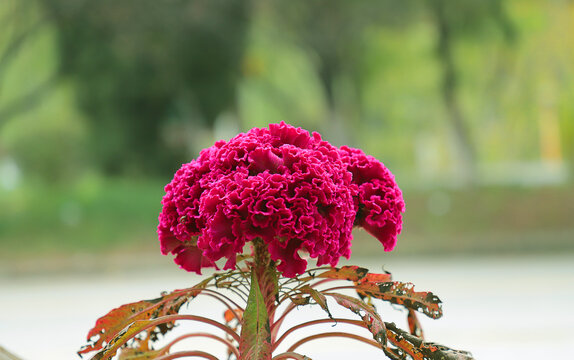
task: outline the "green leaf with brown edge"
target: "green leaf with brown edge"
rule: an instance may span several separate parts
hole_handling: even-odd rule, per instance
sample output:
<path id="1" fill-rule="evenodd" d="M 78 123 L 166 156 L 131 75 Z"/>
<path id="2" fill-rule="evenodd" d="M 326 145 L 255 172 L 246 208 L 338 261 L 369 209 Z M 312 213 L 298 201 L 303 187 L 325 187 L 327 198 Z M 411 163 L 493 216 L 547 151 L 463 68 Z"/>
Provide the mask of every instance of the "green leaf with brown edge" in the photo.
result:
<path id="1" fill-rule="evenodd" d="M 252 271 L 251 276 L 251 286 L 246 308 L 244 314 L 239 345 L 239 349 L 242 360 L 270 360 L 272 357 L 271 334 L 268 314 L 264 298 L 261 292 L 256 274 Z"/>
<path id="2" fill-rule="evenodd" d="M 369 296 L 403 306 L 421 312 L 430 317 L 436 319 L 442 316 L 441 300 L 431 292 L 416 292 L 412 283 L 397 282 L 386 282 L 382 283 L 362 282 L 356 285 L 356 289 Z"/>
<path id="3" fill-rule="evenodd" d="M 430 342 L 426 342 L 422 339 L 411 334 L 399 328 L 393 323 L 385 322 L 387 337 L 390 344 L 401 350 L 397 355 L 397 351 L 391 351 L 394 356 L 398 355 L 398 358 L 405 358 L 400 356 L 407 354 L 415 360 L 473 360 L 472 354 L 469 352 L 451 349 L 445 346 Z M 388 350 L 392 350 L 389 346 Z"/>
<path id="4" fill-rule="evenodd" d="M 203 317 L 197 315 L 183 314 L 175 314 L 173 315 L 167 315 L 155 319 L 145 320 L 137 320 L 118 333 L 102 350 L 94 355 L 90 360 L 108 360 L 112 358 L 121 347 L 127 344 L 130 340 L 134 340 L 137 335 L 156 327 L 160 327 L 162 324 L 173 323 L 180 320 L 185 320 L 196 321 L 212 325 L 218 328 L 231 336 L 235 341 L 239 342 L 240 338 L 233 330 L 223 324 L 209 318 Z"/>
<path id="5" fill-rule="evenodd" d="M 304 293 L 309 294 L 313 299 L 315 302 L 317 304 L 328 314 L 329 318 L 333 318 L 328 308 L 327 304 L 327 300 L 325 296 L 319 291 L 315 289 L 308 285 L 305 285 L 298 290 L 302 293 Z"/>
<path id="6" fill-rule="evenodd" d="M 381 344 L 381 347 L 384 347 L 386 343 L 386 336 L 387 332 L 384 323 L 374 308 L 370 305 L 354 297 L 336 293 L 323 293 L 323 295 L 332 297 L 340 305 L 347 308 L 356 314 L 359 315 L 369 331 L 372 333 L 374 340 Z"/>
<path id="7" fill-rule="evenodd" d="M 102 349 L 106 343 L 107 344 L 122 330 L 135 321 L 153 319 L 164 315 L 177 314 L 181 306 L 199 294 L 207 285 L 212 278 L 208 278 L 191 288 L 178 290 L 165 294 L 158 298 L 126 304 L 112 310 L 108 313 L 97 320 L 95 326 L 88 332 L 87 339 L 92 343 L 82 347 L 78 353 L 79 355 Z M 167 324 L 157 328 L 163 335 L 170 330 L 174 325 Z"/>
<path id="8" fill-rule="evenodd" d="M 122 330 L 110 340 L 106 346 L 99 352 L 94 355 L 90 360 L 108 360 L 112 358 L 116 353 L 119 348 L 126 342 L 148 327 L 148 325 L 154 320 L 137 320 Z"/>
<path id="9" fill-rule="evenodd" d="M 306 305 L 310 303 L 310 296 L 305 296 L 299 293 L 298 294 L 292 295 L 288 295 L 289 298 L 292 302 L 294 304 L 297 306 Z"/>
<path id="10" fill-rule="evenodd" d="M 316 278 L 326 278 L 338 280 L 346 280 L 356 282 L 360 280 L 365 277 L 368 273 L 368 269 L 357 266 L 344 266 L 340 268 L 333 267 L 324 272 L 315 275 Z"/>

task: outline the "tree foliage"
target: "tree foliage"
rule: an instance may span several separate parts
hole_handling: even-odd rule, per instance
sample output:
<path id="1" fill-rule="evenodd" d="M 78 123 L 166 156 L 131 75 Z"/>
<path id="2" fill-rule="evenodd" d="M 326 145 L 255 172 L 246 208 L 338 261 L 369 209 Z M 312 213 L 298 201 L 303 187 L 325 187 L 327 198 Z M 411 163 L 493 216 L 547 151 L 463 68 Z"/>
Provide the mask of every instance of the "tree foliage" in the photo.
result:
<path id="1" fill-rule="evenodd" d="M 165 123 L 171 119 L 189 122 L 202 122 L 209 128 L 221 112 L 234 108 L 237 83 L 239 79 L 249 15 L 249 2 L 241 1 L 172 0 L 159 2 L 151 0 L 99 1 L 43 0 L 44 5 L 57 26 L 59 35 L 60 73 L 75 79 L 79 104 L 92 120 L 95 150 L 105 170 L 110 173 L 133 170 L 150 173 L 171 172 L 175 164 L 180 163 L 188 157 L 184 141 L 171 141 L 169 146 L 162 136 Z"/>

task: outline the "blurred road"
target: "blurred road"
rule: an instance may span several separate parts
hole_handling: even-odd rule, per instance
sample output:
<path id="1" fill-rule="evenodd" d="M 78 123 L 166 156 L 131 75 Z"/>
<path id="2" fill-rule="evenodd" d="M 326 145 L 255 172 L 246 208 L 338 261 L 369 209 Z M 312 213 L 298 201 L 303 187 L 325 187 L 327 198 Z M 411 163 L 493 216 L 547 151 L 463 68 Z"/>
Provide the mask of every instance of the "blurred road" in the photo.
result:
<path id="1" fill-rule="evenodd" d="M 574 313 L 571 308 L 574 295 L 574 255 L 485 258 L 431 258 L 427 259 L 396 257 L 385 254 L 378 262 L 371 259 L 353 259 L 352 263 L 367 267 L 374 272 L 381 270 L 383 264 L 398 280 L 414 282 L 417 290 L 433 290 L 444 302 L 444 318 L 437 320 L 420 317 L 427 339 L 456 348 L 472 351 L 477 359 L 522 359 L 563 358 L 570 351 L 571 335 L 574 331 Z M 97 318 L 118 305 L 136 300 L 157 297 L 160 291 L 186 287 L 198 281 L 199 277 L 185 273 L 174 266 L 168 268 L 121 271 L 93 274 L 46 275 L 11 277 L 0 277 L 0 345 L 26 360 L 57 360 L 78 358 L 75 353 L 84 342 L 86 334 Z M 348 354 L 369 359 L 385 358 L 378 350 L 350 340 L 320 340 L 300 347 L 300 351 L 315 359 L 348 359 Z M 405 328 L 405 314 L 388 306 L 379 305 L 379 309 L 384 319 Z M 205 314 L 221 320 L 221 309 L 208 300 L 199 300 L 189 310 L 199 309 Z M 309 319 L 309 311 L 301 309 L 295 312 L 295 320 Z M 312 309 L 310 313 L 321 315 L 320 309 Z M 223 351 L 217 355 L 224 359 Z M 329 326 L 327 331 L 337 331 Z"/>

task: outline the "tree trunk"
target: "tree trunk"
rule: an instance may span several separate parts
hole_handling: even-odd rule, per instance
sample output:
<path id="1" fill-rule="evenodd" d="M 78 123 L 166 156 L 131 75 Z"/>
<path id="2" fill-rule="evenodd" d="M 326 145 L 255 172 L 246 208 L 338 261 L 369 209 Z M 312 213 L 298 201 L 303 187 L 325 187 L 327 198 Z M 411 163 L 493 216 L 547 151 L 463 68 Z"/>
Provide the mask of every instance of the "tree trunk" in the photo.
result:
<path id="1" fill-rule="evenodd" d="M 431 7 L 434 14 L 437 31 L 437 52 L 443 68 L 442 87 L 442 95 L 449 121 L 450 121 L 454 135 L 455 145 L 458 151 L 459 161 L 457 172 L 465 185 L 471 185 L 476 179 L 475 169 L 476 157 L 469 130 L 465 120 L 457 94 L 457 86 L 458 81 L 452 46 L 452 30 L 446 12 L 446 6 L 444 0 L 436 0 L 431 3 Z"/>

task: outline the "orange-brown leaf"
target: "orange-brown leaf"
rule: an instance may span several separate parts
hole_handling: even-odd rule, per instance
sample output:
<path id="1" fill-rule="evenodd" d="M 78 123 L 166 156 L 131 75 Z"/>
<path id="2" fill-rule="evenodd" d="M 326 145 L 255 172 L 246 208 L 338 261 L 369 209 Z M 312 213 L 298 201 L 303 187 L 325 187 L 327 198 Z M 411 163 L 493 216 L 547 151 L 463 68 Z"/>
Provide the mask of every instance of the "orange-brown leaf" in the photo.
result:
<path id="1" fill-rule="evenodd" d="M 138 320 L 148 320 L 166 315 L 177 314 L 181 306 L 188 301 L 199 294 L 207 282 L 203 282 L 190 289 L 176 290 L 155 299 L 136 302 L 123 305 L 111 311 L 97 320 L 95 326 L 89 332 L 87 338 L 90 343 L 78 351 L 78 355 L 102 349 L 104 345 L 108 343 L 119 333 L 129 325 Z M 164 333 L 170 330 L 172 326 L 167 325 L 159 328 L 160 332 Z"/>
<path id="2" fill-rule="evenodd" d="M 403 352 L 407 354 L 415 360 L 473 360 L 472 354 L 465 351 L 455 350 L 439 344 L 429 342 L 425 342 L 420 338 L 413 335 L 399 328 L 393 323 L 389 323 L 385 322 L 387 338 L 389 339 L 389 346 L 392 344 Z M 396 354 L 396 351 L 393 351 L 390 347 L 385 350 L 391 350 L 391 354 Z"/>
<path id="3" fill-rule="evenodd" d="M 368 284 L 376 284 L 385 282 L 389 282 L 393 279 L 390 273 L 379 274 L 377 273 L 368 273 L 358 281 L 355 281 L 355 285 Z M 357 286 L 357 292 L 360 298 L 364 299 L 369 296 Z"/>
<path id="4" fill-rule="evenodd" d="M 419 311 L 432 318 L 440 318 L 442 315 L 441 300 L 431 292 L 415 292 L 413 283 L 392 282 L 378 283 L 364 282 L 357 285 L 356 289 L 366 295 L 369 296 L 407 307 L 407 308 Z"/>
<path id="5" fill-rule="evenodd" d="M 340 268 L 334 267 L 320 274 L 316 275 L 316 277 L 321 278 L 325 278 L 341 280 L 346 280 L 356 282 L 360 280 L 365 277 L 368 273 L 368 269 L 357 266 L 344 266 Z"/>
<path id="6" fill-rule="evenodd" d="M 237 319 L 239 321 L 243 320 L 242 319 L 243 310 L 241 309 L 232 309 L 234 310 L 229 309 L 224 312 L 224 318 L 226 323 L 230 323 L 233 319 Z"/>
<path id="7" fill-rule="evenodd" d="M 391 273 L 385 273 L 381 274 L 377 273 L 367 273 L 364 277 L 359 280 L 358 283 L 363 283 L 367 282 L 376 283 L 387 282 L 392 281 L 392 277 Z"/>
<path id="8" fill-rule="evenodd" d="M 424 336 L 422 328 L 420 323 L 417 317 L 416 312 L 412 309 L 408 309 L 408 313 L 407 318 L 409 329 L 411 334 L 416 336 L 424 340 Z"/>

